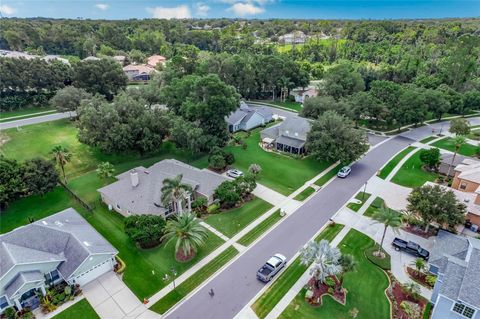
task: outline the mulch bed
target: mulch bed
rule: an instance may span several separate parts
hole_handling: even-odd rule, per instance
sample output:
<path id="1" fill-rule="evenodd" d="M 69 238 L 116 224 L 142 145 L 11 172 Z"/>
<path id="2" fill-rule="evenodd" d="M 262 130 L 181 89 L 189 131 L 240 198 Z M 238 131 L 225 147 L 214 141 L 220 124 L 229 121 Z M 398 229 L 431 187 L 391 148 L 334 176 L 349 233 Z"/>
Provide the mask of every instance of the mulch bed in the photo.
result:
<path id="1" fill-rule="evenodd" d="M 194 251 L 191 251 L 190 254 L 186 255 L 184 254 L 182 249 L 179 249 L 176 253 L 175 257 L 176 261 L 181 262 L 187 262 L 193 259 L 195 256 L 196 255 Z"/>
<path id="2" fill-rule="evenodd" d="M 322 303 L 323 296 L 328 294 L 335 300 L 345 306 L 346 300 L 346 289 L 343 288 L 340 282 L 337 277 L 333 276 L 329 278 L 333 278 L 336 284 L 333 290 L 333 294 L 329 293 L 329 286 L 325 284 L 321 284 L 317 287 L 315 278 L 311 278 L 307 284 L 309 290 L 313 291 L 313 296 L 310 298 L 306 298 L 308 303 L 313 306 L 321 306 L 323 302 Z"/>
<path id="3" fill-rule="evenodd" d="M 426 279 L 428 275 L 422 272 L 417 272 L 417 270 L 410 267 L 407 267 L 407 272 L 412 279 L 416 282 L 430 289 L 433 288 L 432 286 L 428 284 Z"/>
<path id="4" fill-rule="evenodd" d="M 412 225 L 408 224 L 404 226 L 403 225 L 402 229 L 407 232 L 414 234 L 423 238 L 428 239 L 429 237 L 436 236 L 436 235 L 438 232 L 438 230 L 431 226 L 427 234 L 422 227 L 416 225 Z"/>
<path id="5" fill-rule="evenodd" d="M 400 283 L 388 272 L 391 283 L 390 287 L 387 290 L 387 295 L 391 302 L 392 306 L 392 319 L 414 319 L 421 318 L 425 309 L 426 303 L 427 305 L 427 300 L 420 296 L 416 300 L 412 297 L 405 291 Z M 401 306 L 402 301 L 410 302 L 419 306 L 420 310 L 419 317 L 411 317 L 407 315 L 404 311 Z"/>

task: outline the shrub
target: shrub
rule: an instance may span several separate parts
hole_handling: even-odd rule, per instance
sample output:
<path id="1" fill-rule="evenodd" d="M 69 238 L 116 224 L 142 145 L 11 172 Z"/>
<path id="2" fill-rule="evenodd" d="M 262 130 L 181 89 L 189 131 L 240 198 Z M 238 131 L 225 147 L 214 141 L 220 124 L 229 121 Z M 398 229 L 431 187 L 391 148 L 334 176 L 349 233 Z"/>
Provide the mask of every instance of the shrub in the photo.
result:
<path id="1" fill-rule="evenodd" d="M 229 152 L 227 153 L 225 153 L 224 158 L 227 165 L 231 165 L 235 162 L 235 158 L 233 153 Z"/>
<path id="2" fill-rule="evenodd" d="M 334 279 L 330 277 L 327 277 L 325 281 L 325 284 L 330 287 L 334 287 L 336 283 Z"/>
<path id="3" fill-rule="evenodd" d="M 431 286 L 433 287 L 435 285 L 437 278 L 436 276 L 432 275 L 427 275 L 425 279 L 426 283 Z"/>
<path id="4" fill-rule="evenodd" d="M 218 211 L 219 207 L 219 205 L 215 203 L 211 205 L 207 208 L 207 213 L 210 214 L 214 214 Z"/>
<path id="5" fill-rule="evenodd" d="M 217 187 L 214 194 L 214 198 L 219 200 L 222 206 L 228 207 L 232 207 L 236 205 L 241 199 L 241 197 L 238 191 L 235 181 L 225 181 Z"/>
<path id="6" fill-rule="evenodd" d="M 217 155 L 212 155 L 209 159 L 209 167 L 213 168 L 214 169 L 220 170 L 225 168 L 227 164 L 223 156 L 219 154 L 215 154 Z"/>
<path id="7" fill-rule="evenodd" d="M 191 204 L 192 210 L 198 213 L 201 213 L 205 211 L 207 207 L 208 202 L 206 198 L 204 197 L 197 197 Z"/>
<path id="8" fill-rule="evenodd" d="M 161 243 L 161 238 L 163 235 L 166 222 L 162 216 L 150 215 L 133 215 L 126 218 L 124 222 L 125 230 L 126 234 L 142 248 L 151 248 Z"/>

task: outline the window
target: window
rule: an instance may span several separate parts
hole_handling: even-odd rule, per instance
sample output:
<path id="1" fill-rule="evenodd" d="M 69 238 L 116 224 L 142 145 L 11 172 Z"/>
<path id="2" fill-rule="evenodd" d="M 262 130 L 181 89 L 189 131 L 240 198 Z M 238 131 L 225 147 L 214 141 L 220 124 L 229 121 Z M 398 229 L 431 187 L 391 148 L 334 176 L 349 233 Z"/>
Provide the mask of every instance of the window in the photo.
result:
<path id="1" fill-rule="evenodd" d="M 475 313 L 475 309 L 469 307 L 463 304 L 459 303 L 455 303 L 452 310 L 457 313 L 462 315 L 465 317 L 470 319 L 473 318 L 473 317 Z"/>
<path id="2" fill-rule="evenodd" d="M 461 190 L 465 190 L 467 186 L 467 183 L 463 182 L 461 182 L 460 187 Z"/>
<path id="3" fill-rule="evenodd" d="M 5 296 L 1 296 L 3 297 L 0 297 L 0 309 L 4 309 L 8 307 L 9 305 L 6 297 Z"/>
<path id="4" fill-rule="evenodd" d="M 52 283 L 56 281 L 60 278 L 59 272 L 56 269 L 47 274 L 45 276 L 48 283 Z"/>

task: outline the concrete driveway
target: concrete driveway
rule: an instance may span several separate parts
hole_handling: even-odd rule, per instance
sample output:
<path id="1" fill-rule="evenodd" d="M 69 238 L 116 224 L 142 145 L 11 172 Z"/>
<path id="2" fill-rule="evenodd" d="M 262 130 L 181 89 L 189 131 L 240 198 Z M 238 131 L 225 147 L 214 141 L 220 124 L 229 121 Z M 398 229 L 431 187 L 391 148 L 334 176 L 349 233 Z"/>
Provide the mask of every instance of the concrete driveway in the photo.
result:
<path id="1" fill-rule="evenodd" d="M 102 319 L 111 319 L 136 318 L 142 315 L 147 309 L 123 282 L 114 272 L 108 272 L 95 280 L 87 284 L 83 289 L 83 293 L 85 297 L 97 313 Z"/>

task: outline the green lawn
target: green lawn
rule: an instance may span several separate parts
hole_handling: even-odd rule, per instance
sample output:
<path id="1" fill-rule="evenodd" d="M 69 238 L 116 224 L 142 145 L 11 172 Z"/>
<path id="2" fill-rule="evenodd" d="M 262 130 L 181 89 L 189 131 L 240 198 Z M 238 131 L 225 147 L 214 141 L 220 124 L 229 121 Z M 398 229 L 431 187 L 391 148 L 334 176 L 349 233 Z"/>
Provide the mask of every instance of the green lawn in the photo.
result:
<path id="1" fill-rule="evenodd" d="M 315 189 L 311 187 L 307 187 L 307 188 L 297 195 L 294 199 L 299 201 L 303 201 L 315 192 Z"/>
<path id="2" fill-rule="evenodd" d="M 346 273 L 344 280 L 344 286 L 347 290 L 347 297 L 345 306 L 339 303 L 328 296 L 323 296 L 323 304 L 318 307 L 313 307 L 304 301 L 305 288 L 301 291 L 289 305 L 279 318 L 305 319 L 316 318 L 324 318 L 347 319 L 351 318 L 350 311 L 355 308 L 358 309 L 358 314 L 357 319 L 386 318 L 390 318 L 390 304 L 385 294 L 385 290 L 389 285 L 388 277 L 381 269 L 366 259 L 363 251 L 375 245 L 374 241 L 367 236 L 357 231 L 352 229 L 341 242 L 339 246 L 342 253 L 352 254 L 357 262 L 357 268 L 355 272 Z"/>
<path id="3" fill-rule="evenodd" d="M 260 101 L 264 103 L 271 104 L 285 108 L 290 109 L 293 111 L 298 112 L 302 109 L 301 104 L 302 103 L 287 101 L 283 102 L 279 101 L 276 101 L 267 100 L 263 101 Z"/>
<path id="4" fill-rule="evenodd" d="M 415 147 L 409 146 L 400 152 L 389 161 L 381 170 L 379 176 L 380 178 L 385 179 L 392 171 L 404 157 L 415 149 Z"/>
<path id="5" fill-rule="evenodd" d="M 100 319 L 100 318 L 86 299 L 83 299 L 72 306 L 71 306 L 53 317 L 51 319 L 76 319 L 80 318 L 85 319 Z"/>
<path id="6" fill-rule="evenodd" d="M 302 265 L 298 256 L 287 268 L 269 287 L 255 302 L 251 307 L 260 318 L 265 318 L 275 306 L 297 281 L 308 268 L 306 265 Z M 317 241 L 324 239 L 331 241 L 337 236 L 339 232 L 343 229 L 344 225 L 338 224 L 333 224 L 324 229 L 316 238 Z"/>
<path id="7" fill-rule="evenodd" d="M 453 152 L 455 151 L 454 139 L 449 137 L 442 139 L 432 144 L 433 146 Z M 475 156 L 477 152 L 478 147 L 474 145 L 466 143 L 460 147 L 458 153 L 465 156 Z"/>
<path id="8" fill-rule="evenodd" d="M 2 213 L 1 229 L 2 233 L 28 223 L 28 217 L 32 217 L 38 220 L 69 207 L 73 207 L 86 218 L 89 223 L 95 228 L 115 247 L 119 250 L 119 255 L 127 264 L 123 279 L 126 284 L 137 296 L 141 301 L 145 297 L 149 297 L 164 287 L 168 283 L 163 280 L 163 275 L 173 267 L 181 274 L 222 244 L 223 240 L 209 232 L 209 236 L 204 247 L 200 248 L 196 258 L 186 263 L 177 263 L 174 258 L 174 242 L 151 249 L 145 250 L 138 249 L 129 239 L 124 232 L 123 227 L 124 216 L 108 210 L 105 205 L 101 204 L 99 196 L 96 190 L 110 181 L 103 181 L 98 178 L 95 172 L 92 172 L 70 181 L 69 186 L 82 198 L 95 206 L 93 213 L 89 213 L 81 207 L 60 187 L 41 198 L 34 196 L 22 199 L 12 203 L 8 209 Z"/>
<path id="9" fill-rule="evenodd" d="M 319 186 L 323 186 L 325 184 L 331 179 L 336 176 L 336 175 L 338 172 L 344 165 L 340 163 L 316 181 L 315 180 L 315 184 Z"/>
<path id="10" fill-rule="evenodd" d="M 0 113 L 0 121 L 5 121 L 12 117 L 25 118 L 36 116 L 39 116 L 35 113 L 46 112 L 55 112 L 55 109 L 54 109 L 50 107 L 32 107 L 28 108 L 25 108 L 17 110 L 9 111 L 5 111 Z M 44 113 L 45 115 L 49 113 Z M 44 114 L 39 114 L 42 115 Z M 13 120 L 15 119 L 10 119 Z"/>
<path id="11" fill-rule="evenodd" d="M 171 308 L 211 276 L 234 257 L 239 253 L 233 246 L 230 246 L 218 256 L 204 266 L 198 271 L 154 304 L 150 309 L 160 314 L 163 314 Z"/>
<path id="12" fill-rule="evenodd" d="M 282 218 L 280 215 L 280 210 L 278 210 L 275 212 L 255 227 L 249 232 L 239 239 L 237 242 L 242 245 L 247 246 L 249 245 L 275 224 Z"/>
<path id="13" fill-rule="evenodd" d="M 351 202 L 347 204 L 347 207 L 352 210 L 356 212 L 358 212 L 358 211 L 369 198 L 372 195 L 369 193 L 360 192 L 354 197 L 361 202 L 359 203 Z"/>
<path id="14" fill-rule="evenodd" d="M 371 217 L 376 211 L 382 207 L 386 207 L 386 205 L 383 199 L 377 196 L 366 210 L 364 214 L 364 216 Z M 398 212 L 392 209 L 388 208 L 388 209 L 397 213 L 399 213 Z"/>
<path id="15" fill-rule="evenodd" d="M 256 129 L 251 132 L 250 136 L 245 139 L 248 149 L 244 149 L 240 146 L 229 146 L 224 149 L 233 153 L 235 157 L 235 162 L 233 166 L 245 172 L 251 164 L 255 163 L 260 165 L 262 170 L 259 176 L 258 182 L 283 194 L 288 195 L 303 185 L 306 181 L 311 179 L 328 167 L 329 163 L 317 161 L 311 157 L 307 157 L 302 159 L 296 159 L 286 155 L 265 151 L 259 146 L 260 138 L 260 129 Z"/>
<path id="16" fill-rule="evenodd" d="M 242 205 L 241 207 L 211 215 L 205 218 L 205 222 L 209 224 L 221 232 L 228 237 L 232 237 L 256 219 L 268 211 L 273 206 L 269 203 L 259 198 L 254 198 L 254 199 Z"/>
<path id="17" fill-rule="evenodd" d="M 407 160 L 396 174 L 391 181 L 399 185 L 412 188 L 418 187 L 422 186 L 425 182 L 430 181 L 435 181 L 437 174 L 426 171 L 422 169 L 423 164 L 420 159 L 420 152 L 416 152 Z"/>
<path id="18" fill-rule="evenodd" d="M 478 129 L 472 129 L 470 133 L 470 134 L 467 135 L 467 138 L 474 140 L 480 140 L 480 130 Z"/>
<path id="19" fill-rule="evenodd" d="M 2 131 L 1 135 L 8 140 L 1 148 L 0 153 L 7 157 L 21 161 L 38 156 L 46 158 L 51 158 L 50 152 L 54 145 L 61 145 L 67 148 L 72 154 L 71 162 L 66 165 L 65 169 L 68 177 L 75 177 L 96 169 L 99 162 L 106 161 L 118 165 L 117 170 L 124 170 L 140 165 L 150 165 L 162 159 L 169 158 L 175 158 L 201 168 L 208 166 L 207 156 L 199 155 L 194 155 L 178 149 L 170 142 L 164 142 L 156 153 L 142 157 L 138 154 L 121 154 L 113 155 L 104 153 L 99 150 L 80 143 L 77 138 L 77 130 L 72 122 L 68 120 L 59 120 L 50 122 L 26 126 L 21 128 L 19 131 L 15 128 Z"/>
<path id="20" fill-rule="evenodd" d="M 438 136 L 430 136 L 428 137 L 421 140 L 420 139 L 420 143 L 424 143 L 425 144 L 433 140 L 438 138 Z"/>

